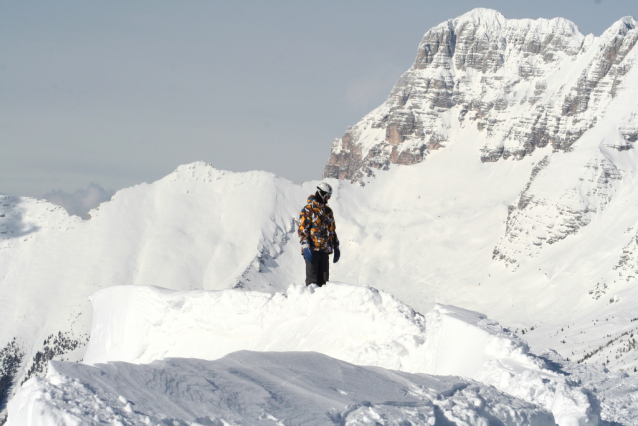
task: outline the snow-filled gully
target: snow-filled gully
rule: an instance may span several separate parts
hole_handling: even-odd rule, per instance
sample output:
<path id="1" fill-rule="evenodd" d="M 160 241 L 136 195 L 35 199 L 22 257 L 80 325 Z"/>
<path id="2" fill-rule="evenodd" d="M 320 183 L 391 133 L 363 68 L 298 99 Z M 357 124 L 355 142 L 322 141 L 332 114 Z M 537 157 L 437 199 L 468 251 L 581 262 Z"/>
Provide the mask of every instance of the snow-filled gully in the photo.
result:
<path id="1" fill-rule="evenodd" d="M 33 378 L 26 383 L 9 404 L 9 425 L 110 424 L 189 424 L 193 425 L 276 424 L 402 424 L 443 424 L 590 425 L 600 424 L 601 415 L 631 416 L 631 394 L 618 392 L 618 383 L 629 384 L 624 376 L 568 363 L 553 353 L 537 356 L 530 354 L 526 343 L 482 314 L 450 306 L 439 305 L 423 316 L 387 293 L 368 287 L 332 282 L 321 288 L 291 285 L 286 293 L 271 294 L 242 290 L 206 291 L 172 291 L 157 287 L 119 286 L 99 290 L 91 299 L 94 309 L 92 333 L 83 364 L 52 361 L 47 379 Z M 597 386 L 597 398 L 592 402 L 591 383 Z"/>

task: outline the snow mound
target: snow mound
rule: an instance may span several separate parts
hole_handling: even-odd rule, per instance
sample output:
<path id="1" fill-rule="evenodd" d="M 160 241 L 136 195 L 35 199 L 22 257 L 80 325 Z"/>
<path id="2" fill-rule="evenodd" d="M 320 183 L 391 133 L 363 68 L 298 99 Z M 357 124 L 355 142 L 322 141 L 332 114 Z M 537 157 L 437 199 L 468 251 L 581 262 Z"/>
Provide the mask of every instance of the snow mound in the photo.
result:
<path id="1" fill-rule="evenodd" d="M 367 287 L 332 282 L 321 288 L 291 285 L 286 293 L 269 294 L 242 290 L 207 291 L 172 291 L 156 287 L 118 286 L 101 290 L 91 297 L 94 308 L 93 327 L 84 362 L 91 365 L 116 361 L 143 364 L 174 357 L 215 360 L 237 351 L 315 351 L 346 362 L 414 373 L 457 375 L 477 380 L 551 411 L 559 424 L 598 424 L 598 408 L 592 407 L 586 394 L 563 375 L 549 368 L 543 360 L 530 354 L 527 344 L 495 322 L 478 313 L 450 306 L 438 305 L 424 317 L 386 292 Z"/>
<path id="2" fill-rule="evenodd" d="M 47 379 L 33 378 L 26 383 L 9 405 L 9 426 L 33 424 L 36 419 L 39 426 L 115 424 L 210 425 L 324 425 L 329 424 L 356 425 L 367 424 L 390 425 L 408 424 L 417 425 L 450 424 L 477 425 L 555 425 L 551 412 L 502 393 L 491 387 L 454 377 L 438 377 L 397 372 L 371 367 L 361 367 L 313 352 L 241 352 L 234 353 L 216 361 L 172 358 L 143 365 L 118 362 L 93 366 L 64 362 L 52 362 Z"/>
<path id="3" fill-rule="evenodd" d="M 208 291 L 172 291 L 156 287 L 120 286 L 101 290 L 91 297 L 94 308 L 92 333 L 84 360 L 88 364 L 118 361 L 145 363 L 169 357 L 182 357 L 214 360 L 239 350 L 268 351 L 315 351 L 349 362 L 361 365 L 373 365 L 406 371 L 419 372 L 427 369 L 424 363 L 425 318 L 387 293 L 368 287 L 332 283 L 320 288 L 292 285 L 286 294 L 280 293 L 271 294 L 240 290 Z"/>
<path id="4" fill-rule="evenodd" d="M 527 368 L 537 370 L 548 368 L 539 358 L 528 356 L 529 348 L 527 344 L 512 333 L 506 331 L 496 322 L 488 319 L 485 315 L 475 312 L 452 306 L 437 304 L 435 308 L 425 316 L 428 325 L 426 334 L 428 363 L 430 373 L 442 375 L 452 374 L 470 377 L 475 377 L 480 374 L 485 374 L 485 367 L 490 364 L 490 360 L 508 360 L 507 364 L 520 371 Z"/>
<path id="5" fill-rule="evenodd" d="M 528 369 L 540 370 L 547 367 L 537 358 L 529 356 L 527 344 L 481 314 L 452 306 L 438 305 L 425 317 L 386 292 L 369 287 L 332 282 L 320 288 L 294 284 L 284 293 L 271 294 L 244 290 L 202 291 L 173 291 L 157 287 L 135 286 L 117 286 L 100 290 L 91 297 L 94 309 L 92 332 L 84 362 L 91 365 L 112 361 L 145 363 L 170 357 L 183 357 L 213 360 L 238 350 L 269 351 L 316 351 L 357 365 L 371 365 L 404 371 L 471 377 L 483 374 L 490 361 L 497 361 L 510 366 L 518 372 Z"/>

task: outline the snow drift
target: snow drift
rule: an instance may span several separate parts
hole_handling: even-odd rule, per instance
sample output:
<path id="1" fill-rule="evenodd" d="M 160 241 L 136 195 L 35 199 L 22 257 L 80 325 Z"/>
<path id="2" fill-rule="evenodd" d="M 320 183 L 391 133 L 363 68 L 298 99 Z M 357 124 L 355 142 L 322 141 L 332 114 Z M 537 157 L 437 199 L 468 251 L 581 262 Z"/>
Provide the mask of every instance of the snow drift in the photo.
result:
<path id="1" fill-rule="evenodd" d="M 94 308 L 93 328 L 84 363 L 93 365 L 117 361 L 144 363 L 175 357 L 214 360 L 239 350 L 264 351 L 315 351 L 346 362 L 408 372 L 460 376 L 477 380 L 551 411 L 559 425 L 577 421 L 583 424 L 596 424 L 599 414 L 579 387 L 570 385 L 565 375 L 552 370 L 541 358 L 531 355 L 526 343 L 482 314 L 450 306 L 438 305 L 425 317 L 387 293 L 372 288 L 332 282 L 321 288 L 292 285 L 286 293 L 269 294 L 238 290 L 214 291 L 174 291 L 151 287 L 123 286 L 101 290 L 91 298 Z"/>
<path id="2" fill-rule="evenodd" d="M 627 424 L 638 417 L 638 405 L 631 393 L 638 388 L 638 380 L 566 362 L 554 353 L 541 357 L 530 354 L 526 343 L 482 314 L 442 304 L 423 316 L 385 292 L 372 288 L 332 282 L 321 288 L 291 285 L 286 293 L 269 294 L 244 290 L 202 291 L 173 291 L 157 287 L 119 286 L 100 290 L 91 299 L 95 311 L 91 336 L 84 363 L 52 362 L 46 379 L 35 377 L 24 384 L 9 405 L 9 425 L 96 424 L 103 421 L 118 424 L 285 424 L 362 424 L 373 421 L 383 424 L 451 422 L 474 425 L 496 424 L 517 425 L 597 425 L 601 417 Z"/>
<path id="3" fill-rule="evenodd" d="M 541 360 L 529 354 L 527 344 L 481 314 L 451 306 L 439 305 L 425 317 L 384 291 L 368 287 L 333 282 L 323 287 L 291 285 L 286 293 L 270 294 L 240 290 L 210 291 L 173 291 L 156 287 L 134 286 L 118 286 L 101 290 L 91 297 L 94 309 L 92 333 L 84 360 L 89 365 L 114 361 L 145 363 L 170 357 L 195 358 L 213 360 L 239 350 L 266 351 L 316 351 L 357 365 L 371 365 L 404 371 L 473 377 L 484 371 L 491 361 L 499 361 L 520 370 L 547 368 Z"/>
<path id="4" fill-rule="evenodd" d="M 437 377 L 404 373 L 371 367 L 361 367 L 312 352 L 291 352 L 279 353 L 237 352 L 215 361 L 179 358 L 171 358 L 143 365 L 116 362 L 94 367 L 73 363 L 53 362 L 47 380 L 36 378 L 28 382 L 10 403 L 8 426 L 36 424 L 42 426 L 115 424 L 192 425 L 216 426 L 227 425 L 390 425 L 409 424 L 413 425 L 458 424 L 484 426 L 489 424 L 550 426 L 555 424 L 550 412 L 500 392 L 491 387 L 454 377 Z"/>
<path id="5" fill-rule="evenodd" d="M 214 291 L 172 291 L 153 287 L 123 286 L 113 287 L 99 291 L 91 298 L 94 308 L 93 327 L 84 362 L 90 364 L 117 361 L 144 363 L 169 357 L 181 357 L 213 360 L 239 350 L 270 351 L 315 351 L 360 365 L 376 365 L 406 371 L 419 372 L 427 369 L 423 364 L 425 330 L 424 317 L 388 294 L 371 288 L 331 283 L 331 285 L 314 289 L 299 285 L 292 285 L 286 293 L 270 294 L 239 290 Z"/>

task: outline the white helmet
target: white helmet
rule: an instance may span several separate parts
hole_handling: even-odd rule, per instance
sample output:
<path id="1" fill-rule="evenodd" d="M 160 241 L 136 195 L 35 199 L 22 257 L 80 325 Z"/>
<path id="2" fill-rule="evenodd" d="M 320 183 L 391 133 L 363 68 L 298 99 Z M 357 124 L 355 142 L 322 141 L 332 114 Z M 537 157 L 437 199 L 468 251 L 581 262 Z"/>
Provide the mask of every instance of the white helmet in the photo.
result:
<path id="1" fill-rule="evenodd" d="M 322 182 L 318 184 L 317 189 L 319 194 L 325 203 L 330 198 L 332 194 L 332 187 L 328 184 L 324 182 Z"/>
<path id="2" fill-rule="evenodd" d="M 318 184 L 317 189 L 330 196 L 332 195 L 332 188 L 328 183 L 322 182 Z"/>

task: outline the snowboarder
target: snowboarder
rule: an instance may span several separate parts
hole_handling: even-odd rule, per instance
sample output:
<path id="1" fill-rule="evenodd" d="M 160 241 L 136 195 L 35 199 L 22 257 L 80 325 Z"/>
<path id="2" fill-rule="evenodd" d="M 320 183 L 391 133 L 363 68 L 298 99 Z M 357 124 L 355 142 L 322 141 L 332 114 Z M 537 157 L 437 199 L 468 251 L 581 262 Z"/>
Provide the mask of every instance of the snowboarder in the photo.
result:
<path id="1" fill-rule="evenodd" d="M 306 285 L 315 284 L 321 288 L 329 279 L 329 254 L 334 253 L 333 262 L 337 263 L 340 257 L 339 242 L 337 237 L 334 216 L 332 210 L 327 204 L 332 194 L 332 186 L 322 181 L 317 187 L 316 193 L 308 197 L 307 204 L 300 212 L 298 235 L 301 241 L 301 251 L 306 263 Z"/>

